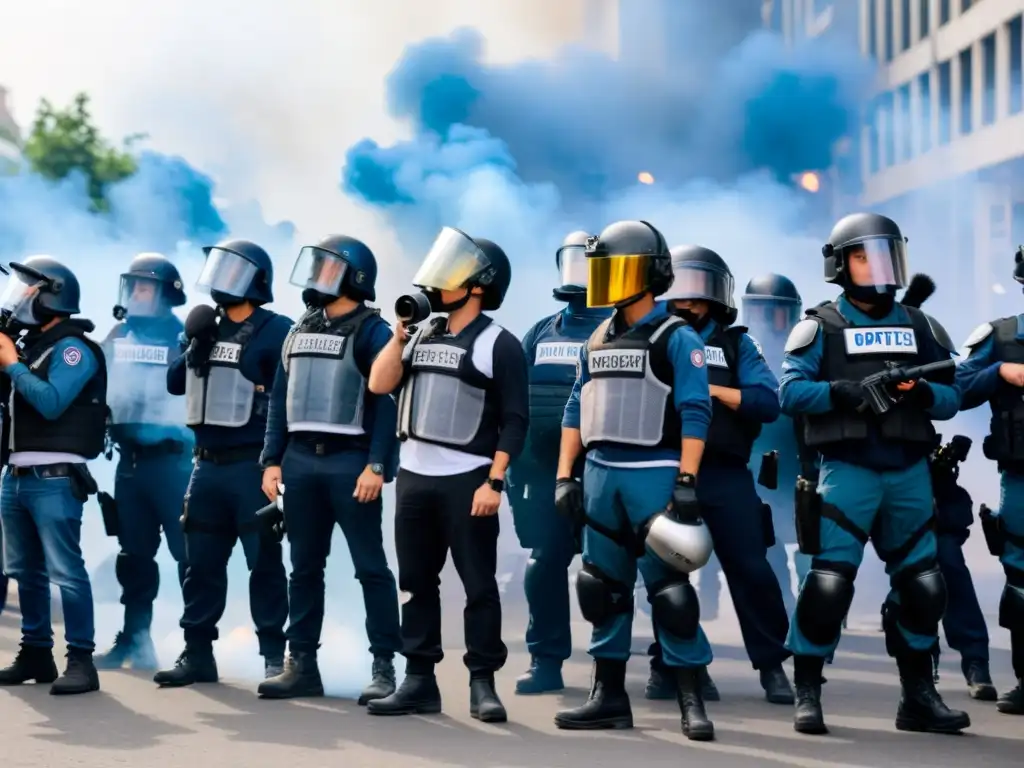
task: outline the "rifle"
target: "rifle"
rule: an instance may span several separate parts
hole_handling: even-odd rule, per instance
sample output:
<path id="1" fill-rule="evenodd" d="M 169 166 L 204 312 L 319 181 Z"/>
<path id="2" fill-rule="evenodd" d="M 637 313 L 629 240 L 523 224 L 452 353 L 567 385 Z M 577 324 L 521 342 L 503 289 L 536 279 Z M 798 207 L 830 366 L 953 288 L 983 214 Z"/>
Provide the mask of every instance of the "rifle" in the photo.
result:
<path id="1" fill-rule="evenodd" d="M 955 367 L 955 360 L 950 359 L 918 366 L 900 367 L 898 363 L 887 363 L 887 368 L 864 379 L 861 383 L 865 396 L 865 403 L 857 410 L 863 412 L 869 408 L 877 415 L 882 415 L 888 412 L 899 400 L 890 392 L 890 388 L 898 384 L 925 378 L 931 374 L 951 372 Z"/>

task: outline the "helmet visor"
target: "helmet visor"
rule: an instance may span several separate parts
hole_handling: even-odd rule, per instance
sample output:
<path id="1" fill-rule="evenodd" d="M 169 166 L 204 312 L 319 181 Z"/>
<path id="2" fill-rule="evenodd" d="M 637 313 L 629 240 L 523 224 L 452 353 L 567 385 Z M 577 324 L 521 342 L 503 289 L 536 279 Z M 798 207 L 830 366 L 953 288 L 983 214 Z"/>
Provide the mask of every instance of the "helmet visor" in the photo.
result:
<path id="1" fill-rule="evenodd" d="M 311 246 L 301 248 L 290 278 L 290 283 L 303 289 L 311 289 L 325 295 L 340 296 L 343 281 L 349 267 L 348 263 L 332 252 Z"/>
<path id="2" fill-rule="evenodd" d="M 8 278 L 3 292 L 0 296 L 0 312 L 29 325 L 36 325 L 36 319 L 32 310 L 33 301 L 44 283 L 33 276 L 22 271 L 12 265 L 10 277 Z"/>
<path id="3" fill-rule="evenodd" d="M 646 291 L 649 285 L 650 255 L 616 255 L 612 256 L 587 256 L 588 275 L 587 288 L 587 307 L 610 307 Z"/>
<path id="4" fill-rule="evenodd" d="M 768 296 L 749 296 L 742 297 L 744 323 L 752 329 L 766 330 L 779 334 L 787 334 L 799 320 L 802 308 L 800 303 L 794 300 Z"/>
<path id="5" fill-rule="evenodd" d="M 491 266 L 490 261 L 477 245 L 465 233 L 453 228 L 445 227 L 441 231 L 414 277 L 412 283 L 419 288 L 442 290 L 456 290 Z"/>
<path id="6" fill-rule="evenodd" d="M 906 286 L 908 270 L 907 265 L 906 244 L 903 240 L 888 238 L 875 238 L 854 243 L 843 247 L 841 251 L 844 268 L 853 284 L 860 286 L 896 287 L 901 288 Z"/>
<path id="7" fill-rule="evenodd" d="M 674 265 L 674 282 L 666 293 L 659 298 L 670 301 L 679 300 L 700 300 L 718 303 L 729 308 L 733 308 L 734 282 L 733 276 L 724 272 L 695 265 Z"/>
<path id="8" fill-rule="evenodd" d="M 258 272 L 256 265 L 234 252 L 217 247 L 209 248 L 205 265 L 195 286 L 199 289 L 208 292 L 216 291 L 234 297 L 241 298 L 246 294 Z"/>
<path id="9" fill-rule="evenodd" d="M 558 264 L 560 272 L 560 284 L 563 288 L 570 287 L 587 288 L 589 281 L 589 268 L 584 245 L 562 247 L 558 252 Z"/>
<path id="10" fill-rule="evenodd" d="M 163 297 L 163 286 L 157 279 L 128 274 L 122 274 L 120 280 L 118 306 L 125 308 L 128 317 L 153 317 L 161 314 L 165 304 Z"/>

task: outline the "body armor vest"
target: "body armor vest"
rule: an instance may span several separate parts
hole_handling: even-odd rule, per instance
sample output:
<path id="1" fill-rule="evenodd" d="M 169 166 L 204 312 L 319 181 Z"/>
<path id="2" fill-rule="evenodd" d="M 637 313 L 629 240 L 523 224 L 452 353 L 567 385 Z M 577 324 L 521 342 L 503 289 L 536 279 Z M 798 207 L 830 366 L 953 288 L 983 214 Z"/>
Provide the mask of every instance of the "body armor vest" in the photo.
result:
<path id="1" fill-rule="evenodd" d="M 211 351 L 209 373 L 205 378 L 200 378 L 195 370 L 189 368 L 186 372 L 186 424 L 191 427 L 202 425 L 238 428 L 247 425 L 254 411 L 267 412 L 268 396 L 265 392 L 257 392 L 255 384 L 244 376 L 241 370 L 241 361 L 248 343 L 265 323 L 273 317 L 273 313 L 265 312 L 254 323 L 251 317 L 230 335 L 218 340 Z"/>
<path id="2" fill-rule="evenodd" d="M 355 349 L 360 329 L 367 319 L 378 316 L 379 312 L 364 306 L 338 326 L 328 322 L 325 326 L 316 319 L 324 317 L 321 310 L 310 314 L 292 330 L 282 349 L 282 362 L 288 377 L 286 408 L 288 431 L 346 435 L 362 435 L 366 433 L 363 425 L 367 381 L 356 362 Z"/>
<path id="3" fill-rule="evenodd" d="M 993 397 L 990 402 L 991 414 L 990 433 L 983 443 L 984 456 L 999 463 L 1000 470 L 1024 471 L 1024 390 L 1009 384 L 1000 377 Z M 992 323 L 995 359 L 1008 363 L 1024 363 L 1024 342 L 1017 339 L 1019 323 L 1015 316 L 997 320 Z"/>
<path id="4" fill-rule="evenodd" d="M 108 370 L 108 388 L 107 397 L 113 431 L 138 425 L 179 426 L 185 425 L 185 401 L 182 397 L 170 395 L 167 390 L 167 370 L 170 362 L 178 353 L 178 339 L 158 342 L 143 338 L 124 322 L 115 327 L 105 344 Z"/>
<path id="5" fill-rule="evenodd" d="M 613 339 L 607 339 L 613 318 L 603 322 L 590 337 L 588 344 L 587 363 L 590 379 L 582 387 L 580 400 L 581 410 L 581 435 L 584 446 L 589 449 L 608 443 L 622 446 L 659 447 L 679 451 L 681 444 L 681 422 L 674 403 L 674 370 L 668 355 L 668 342 L 674 329 L 685 324 L 682 319 L 669 315 L 654 322 L 632 327 Z"/>
<path id="6" fill-rule="evenodd" d="M 854 325 L 841 315 L 833 301 L 806 312 L 819 322 L 823 338 L 823 353 L 819 381 L 851 380 L 856 382 L 884 370 L 889 362 L 902 366 L 919 365 L 936 361 L 921 351 L 922 346 L 935 341 L 926 316 L 914 307 L 904 307 L 910 318 L 910 324 Z M 897 405 L 880 417 L 869 410 L 859 414 L 843 410 L 832 410 L 824 414 L 806 415 L 805 440 L 808 447 L 815 448 L 850 440 L 866 440 L 871 426 L 877 427 L 881 439 L 921 445 L 926 449 L 933 445 L 935 433 L 931 420 L 923 409 Z"/>
<path id="7" fill-rule="evenodd" d="M 745 465 L 749 460 L 754 441 L 761 432 L 761 423 L 743 417 L 723 404 L 716 398 L 712 398 L 712 419 L 709 427 L 706 444 L 709 455 L 721 455 L 740 459 Z M 743 325 L 724 328 L 718 327 L 704 343 L 709 385 L 739 389 L 740 384 L 737 372 L 740 341 L 747 330 Z"/>
<path id="8" fill-rule="evenodd" d="M 451 448 L 475 455 L 492 457 L 496 449 L 499 430 L 497 407 L 491 381 L 472 364 L 473 348 L 478 337 L 491 323 L 490 318 L 482 315 L 456 337 L 445 335 L 446 318 L 438 318 L 424 335 L 407 346 L 405 354 L 409 372 L 398 402 L 399 440 L 410 438 Z"/>
<path id="9" fill-rule="evenodd" d="M 98 365 L 96 373 L 66 410 L 55 420 L 47 420 L 15 390 L 11 400 L 10 452 L 46 452 L 75 454 L 89 460 L 98 457 L 104 451 L 108 411 L 106 403 L 107 375 L 102 348 L 86 336 L 82 326 L 75 319 L 62 321 L 50 329 L 38 335 L 25 350 L 23 361 L 37 377 L 47 381 L 55 343 L 65 338 L 74 337 L 93 354 Z"/>

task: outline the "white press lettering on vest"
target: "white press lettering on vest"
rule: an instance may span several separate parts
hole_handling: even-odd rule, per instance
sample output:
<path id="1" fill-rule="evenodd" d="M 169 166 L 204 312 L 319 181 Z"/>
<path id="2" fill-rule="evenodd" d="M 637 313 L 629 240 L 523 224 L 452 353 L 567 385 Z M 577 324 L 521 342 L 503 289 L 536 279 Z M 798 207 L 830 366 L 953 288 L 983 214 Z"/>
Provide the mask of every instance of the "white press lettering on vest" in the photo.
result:
<path id="1" fill-rule="evenodd" d="M 910 355 L 916 354 L 918 350 L 917 341 L 913 329 L 906 327 L 876 327 L 872 328 L 844 328 L 844 336 L 846 351 L 849 355 L 891 353 Z"/>
<path id="2" fill-rule="evenodd" d="M 211 363 L 238 364 L 240 360 L 242 349 L 242 345 L 237 343 L 227 342 L 217 342 L 212 349 L 209 360 Z"/>
<path id="3" fill-rule="evenodd" d="M 537 345 L 535 355 L 535 365 L 551 364 L 556 365 L 575 365 L 578 360 L 582 344 L 577 342 L 545 342 Z"/>
<path id="4" fill-rule="evenodd" d="M 466 353 L 465 349 L 449 345 L 437 344 L 417 346 L 414 351 L 412 362 L 413 367 L 421 367 L 440 368 L 452 370 L 458 370 Z"/>
<path id="5" fill-rule="evenodd" d="M 645 369 L 646 351 L 592 350 L 588 356 L 588 370 L 593 373 L 606 372 L 642 373 Z"/>
<path id="6" fill-rule="evenodd" d="M 705 352 L 706 362 L 708 366 L 723 368 L 727 368 L 728 364 L 725 357 L 723 349 L 719 347 L 705 346 Z"/>
<path id="7" fill-rule="evenodd" d="M 339 355 L 343 348 L 346 337 L 328 334 L 300 333 L 295 335 L 292 347 L 292 354 L 308 354 L 313 353 L 328 356 Z"/>
<path id="8" fill-rule="evenodd" d="M 166 366 L 168 359 L 168 348 L 163 346 L 141 345 L 117 339 L 114 344 L 114 363 L 121 363 L 160 365 Z"/>

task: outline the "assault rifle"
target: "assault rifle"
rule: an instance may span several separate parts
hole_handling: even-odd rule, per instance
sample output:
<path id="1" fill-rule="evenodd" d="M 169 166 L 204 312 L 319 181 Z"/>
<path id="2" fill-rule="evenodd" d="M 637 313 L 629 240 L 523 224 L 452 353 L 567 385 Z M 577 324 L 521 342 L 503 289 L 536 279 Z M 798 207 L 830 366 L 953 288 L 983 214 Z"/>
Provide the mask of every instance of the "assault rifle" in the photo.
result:
<path id="1" fill-rule="evenodd" d="M 900 367 L 898 363 L 887 363 L 888 368 L 864 379 L 861 383 L 865 397 L 865 403 L 858 410 L 863 411 L 869 408 L 877 415 L 883 415 L 900 401 L 891 390 L 898 384 L 925 378 L 931 374 L 952 372 L 955 367 L 955 360 L 949 359 L 917 366 Z"/>

